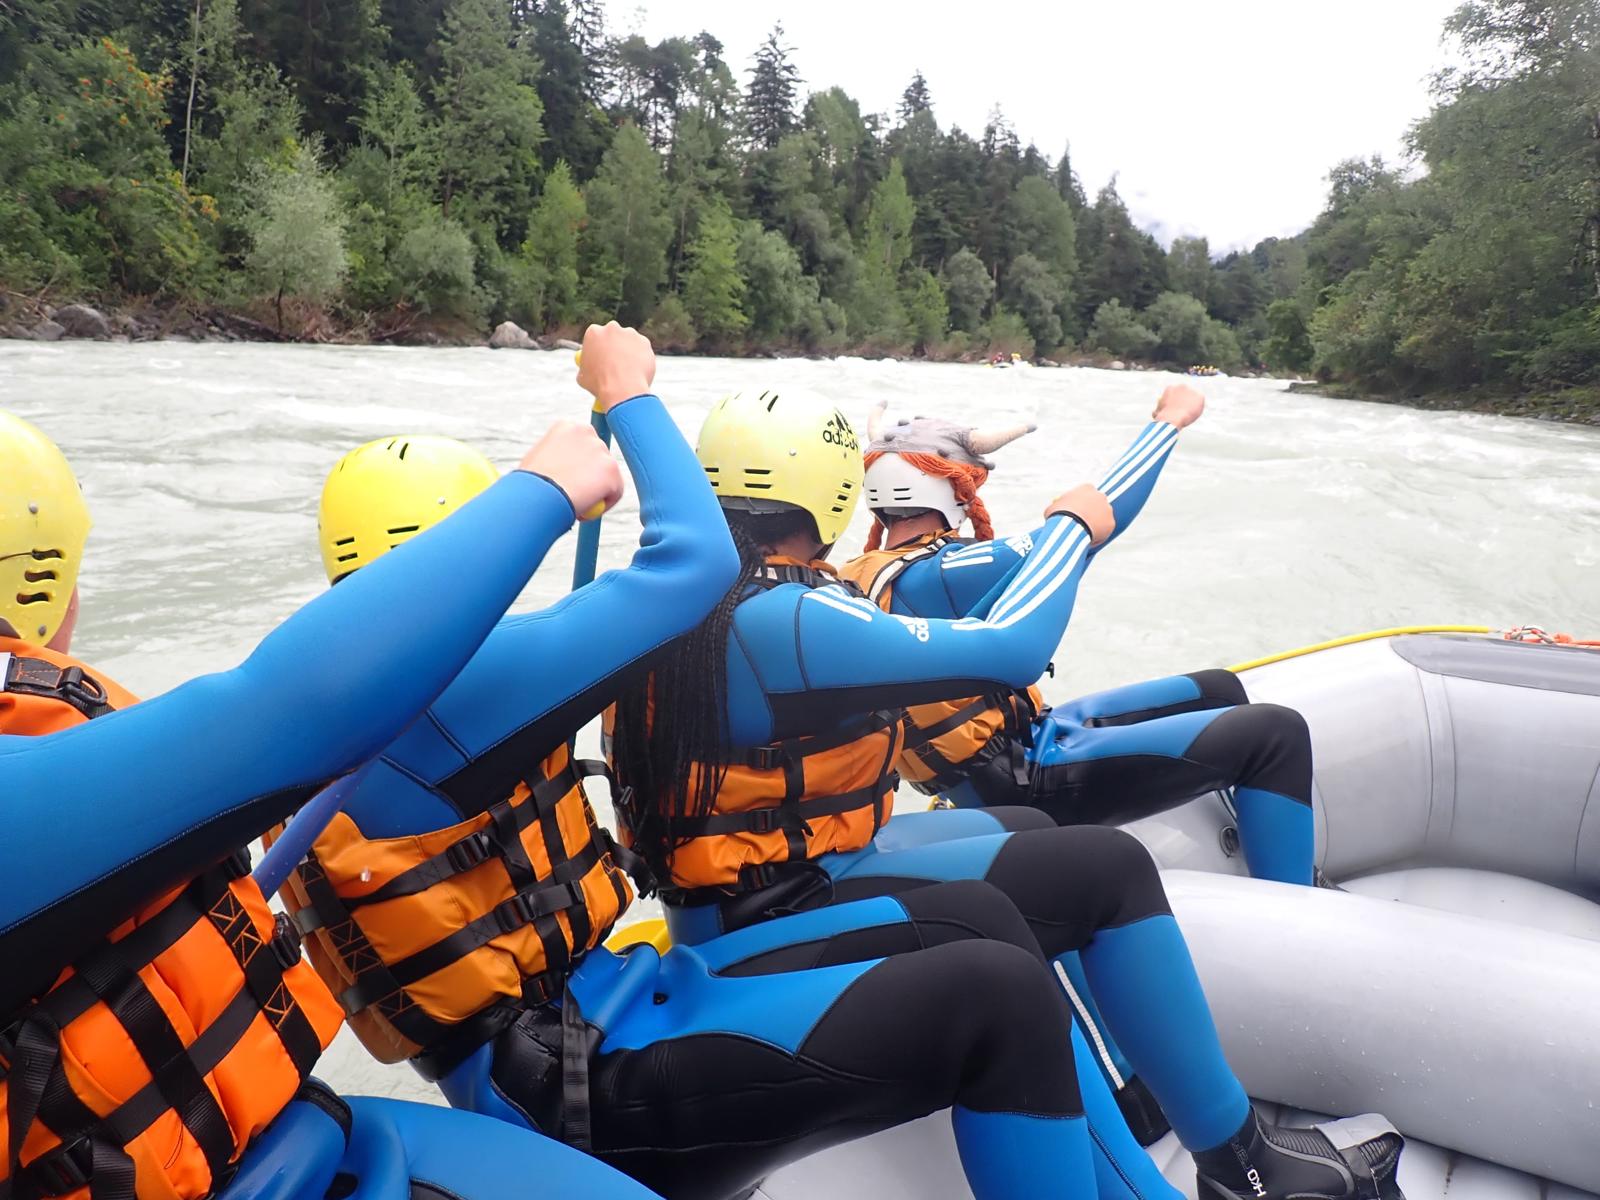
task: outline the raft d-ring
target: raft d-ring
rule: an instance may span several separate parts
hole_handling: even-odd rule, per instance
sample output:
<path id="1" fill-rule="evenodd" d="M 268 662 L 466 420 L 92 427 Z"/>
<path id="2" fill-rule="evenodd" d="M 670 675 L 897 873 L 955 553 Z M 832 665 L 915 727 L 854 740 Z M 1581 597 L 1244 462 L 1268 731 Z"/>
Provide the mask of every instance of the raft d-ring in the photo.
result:
<path id="1" fill-rule="evenodd" d="M 1239 837 L 1237 829 L 1234 825 L 1230 824 L 1223 827 L 1219 832 L 1219 843 L 1224 855 L 1231 858 L 1237 854 L 1239 849 Z"/>

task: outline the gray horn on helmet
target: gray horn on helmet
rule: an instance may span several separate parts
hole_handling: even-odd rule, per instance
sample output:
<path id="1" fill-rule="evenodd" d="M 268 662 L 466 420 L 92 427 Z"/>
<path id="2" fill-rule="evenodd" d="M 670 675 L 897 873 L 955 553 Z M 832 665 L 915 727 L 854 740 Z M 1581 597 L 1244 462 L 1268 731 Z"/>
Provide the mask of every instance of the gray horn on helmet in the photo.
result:
<path id="1" fill-rule="evenodd" d="M 887 399 L 880 399 L 873 408 L 868 417 L 867 430 L 869 444 L 879 441 L 881 437 L 884 416 L 888 405 Z"/>
<path id="2" fill-rule="evenodd" d="M 991 429 L 974 429 L 969 432 L 965 440 L 968 447 L 975 456 L 986 456 L 1015 440 L 1037 430 L 1037 425 L 1030 423 L 1020 423 L 1015 425 Z"/>

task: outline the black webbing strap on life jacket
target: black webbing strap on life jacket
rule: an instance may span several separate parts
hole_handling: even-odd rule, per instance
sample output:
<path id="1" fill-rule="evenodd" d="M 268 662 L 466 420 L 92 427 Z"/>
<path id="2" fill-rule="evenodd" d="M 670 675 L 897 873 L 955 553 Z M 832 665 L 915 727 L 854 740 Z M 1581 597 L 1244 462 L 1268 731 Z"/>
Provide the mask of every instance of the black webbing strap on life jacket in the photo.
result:
<path id="1" fill-rule="evenodd" d="M 0 1183 L 0 1200 L 33 1200 L 64 1195 L 87 1185 L 93 1200 L 133 1200 L 136 1168 L 125 1148 L 167 1110 L 176 1113 L 203 1153 L 216 1190 L 228 1179 L 234 1146 L 230 1125 L 204 1079 L 229 1055 L 259 1015 L 266 1014 L 302 1081 L 308 1076 L 321 1050 L 319 1038 L 282 977 L 300 959 L 300 942 L 289 922 L 279 920 L 272 940 L 264 942 L 228 884 L 248 873 L 249 861 L 242 853 L 194 880 L 171 904 L 118 941 L 105 944 L 75 967 L 75 973 L 25 1012 L 1 1052 L 8 1060 L 9 1177 Z M 204 919 L 224 937 L 244 977 L 244 986 L 187 1048 L 137 973 Z M 105 1002 L 151 1072 L 151 1080 L 109 1114 L 99 1116 L 70 1088 L 62 1061 L 62 1030 L 100 1001 Z M 60 1145 L 24 1166 L 20 1160 L 24 1139 L 37 1118 L 59 1138 Z"/>
<path id="2" fill-rule="evenodd" d="M 529 795 L 515 806 L 509 797 L 486 809 L 490 822 L 364 896 L 337 896 L 314 852 L 308 854 L 298 873 L 310 903 L 293 918 L 303 933 L 324 928 L 355 979 L 337 998 L 349 1015 L 372 1007 L 408 1039 L 423 1047 L 427 1060 L 416 1064 L 423 1074 L 434 1078 L 516 1018 L 515 1008 L 493 1006 L 459 1024 L 438 1022 L 412 1001 L 405 989 L 502 936 L 532 925 L 544 949 L 546 970 L 523 979 L 523 1002 L 542 1005 L 561 993 L 566 976 L 576 963 L 554 914 L 567 912 L 574 945 L 584 947 L 592 935 L 581 881 L 607 856 L 628 875 L 649 879 L 642 859 L 619 844 L 585 812 L 591 840 L 576 854 L 568 856 L 559 824 L 558 806 L 583 778 L 610 775 L 604 762 L 573 759 L 553 776 L 526 779 Z M 398 962 L 384 963 L 352 915 L 363 907 L 418 894 L 493 860 L 501 862 L 515 893 L 485 914 Z M 541 879 L 533 866 L 521 838 L 538 821 L 552 871 Z M 627 898 L 621 881 L 611 878 L 620 905 Z"/>
<path id="3" fill-rule="evenodd" d="M 976 771 L 1002 755 L 1006 757 L 1005 772 L 1018 787 L 1027 788 L 1032 784 L 1026 756 L 1031 724 L 1037 713 L 1029 695 L 1024 690 L 1009 690 L 979 697 L 927 728 L 916 727 L 908 717 L 905 748 L 931 773 L 930 778 L 913 782 L 912 787 L 926 795 L 939 795 L 962 783 Z M 985 744 L 966 760 L 954 764 L 933 745 L 934 741 L 982 715 L 992 708 L 1002 713 L 1002 724 Z"/>
<path id="4" fill-rule="evenodd" d="M 103 685 L 79 666 L 60 667 L 46 660 L 7 654 L 0 657 L 0 692 L 58 700 L 74 708 L 87 718 L 92 719 L 115 711 Z"/>
<path id="5" fill-rule="evenodd" d="M 872 783 L 842 794 L 805 798 L 805 759 L 893 729 L 902 721 L 901 709 L 874 712 L 864 721 L 852 722 L 826 734 L 788 739 L 742 751 L 742 765 L 758 770 L 783 769 L 785 792 L 779 803 L 765 807 L 681 818 L 677 826 L 683 839 L 732 834 L 784 832 L 788 843 L 788 861 L 797 862 L 807 859 L 806 838 L 812 834 L 811 820 L 866 808 L 872 809 L 874 836 L 887 818 L 885 798 L 899 783 L 893 768 L 895 737 L 889 739 L 890 750 Z M 737 890 L 754 890 L 770 886 L 781 863 L 749 864 L 741 868 Z"/>

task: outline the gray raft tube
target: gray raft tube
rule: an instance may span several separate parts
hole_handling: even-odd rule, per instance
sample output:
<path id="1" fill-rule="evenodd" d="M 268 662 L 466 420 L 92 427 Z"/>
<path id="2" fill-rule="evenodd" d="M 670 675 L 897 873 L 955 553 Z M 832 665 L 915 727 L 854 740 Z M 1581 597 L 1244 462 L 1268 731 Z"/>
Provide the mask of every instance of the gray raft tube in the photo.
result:
<path id="1" fill-rule="evenodd" d="M 1431 635 L 1385 639 L 1326 650 L 1243 672 L 1252 699 L 1287 703 L 1307 716 L 1315 745 L 1319 864 L 1353 894 L 1293 888 L 1245 878 L 1225 802 L 1212 796 L 1132 827 L 1168 871 L 1167 886 L 1204 981 L 1225 1047 L 1246 1088 L 1280 1119 L 1303 1124 L 1313 1112 L 1383 1111 L 1409 1136 L 1399 1179 L 1410 1200 L 1596 1200 L 1600 1180 L 1600 907 L 1592 899 L 1600 889 L 1600 652 Z M 776 1172 L 757 1195 L 779 1200 L 828 1195 L 883 1200 L 967 1200 L 945 1113 L 826 1152 Z M 1194 1196 L 1193 1165 L 1170 1135 L 1150 1151 L 1172 1183 Z"/>
<path id="2" fill-rule="evenodd" d="M 1600 895 L 1600 650 L 1512 643 L 1489 637 L 1422 635 L 1375 640 L 1316 652 L 1240 673 L 1251 699 L 1286 704 L 1305 716 L 1314 739 L 1318 864 L 1335 880 L 1418 867 L 1467 868 L 1533 880 L 1590 900 Z M 1164 865 L 1242 875 L 1245 867 L 1226 836 L 1227 815 L 1221 803 L 1212 798 L 1131 826 Z"/>

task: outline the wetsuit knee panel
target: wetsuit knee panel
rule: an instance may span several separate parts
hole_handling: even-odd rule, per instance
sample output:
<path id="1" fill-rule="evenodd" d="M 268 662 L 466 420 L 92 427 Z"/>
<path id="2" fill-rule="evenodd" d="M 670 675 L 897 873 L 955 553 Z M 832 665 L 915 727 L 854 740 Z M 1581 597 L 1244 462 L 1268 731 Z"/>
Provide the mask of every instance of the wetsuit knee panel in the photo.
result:
<path id="1" fill-rule="evenodd" d="M 1228 706 L 1249 704 L 1249 699 L 1241 680 L 1234 672 L 1224 669 L 1216 668 L 1188 673 L 1187 677 L 1198 687 L 1203 699 Z"/>
<path id="2" fill-rule="evenodd" d="M 978 880 L 965 880 L 934 885 L 901 894 L 897 899 L 929 945 L 970 938 L 983 939 L 1012 945 L 1042 959 L 1037 942 L 1021 913 L 1007 895 L 991 883 Z"/>
<path id="3" fill-rule="evenodd" d="M 985 879 L 1002 889 L 1028 921 L 1047 956 L 1080 947 L 1095 930 L 1122 925 L 1171 912 L 1155 862 L 1141 842 L 1121 829 L 1103 826 L 1070 826 L 1013 835 Z M 1055 945 L 1057 932 L 1067 944 Z"/>
<path id="4" fill-rule="evenodd" d="M 1311 800 L 1312 751 L 1308 724 L 1297 710 L 1281 705 L 1252 703 L 1224 711 L 1196 737 L 1186 753 L 1188 758 L 1225 765 L 1236 787 L 1250 787 L 1273 792 L 1310 804 Z"/>
<path id="5" fill-rule="evenodd" d="M 1071 1116 L 1082 1112 L 1071 1051 L 1071 1018 L 1065 1000 L 1049 971 L 1031 953 L 1004 943 L 977 940 L 954 943 L 885 960 L 860 979 L 806 1039 L 801 1053 L 868 1074 L 888 1069 L 883 1063 L 921 1062 L 926 1087 L 980 1111 L 1026 1112 L 1038 1116 Z"/>

